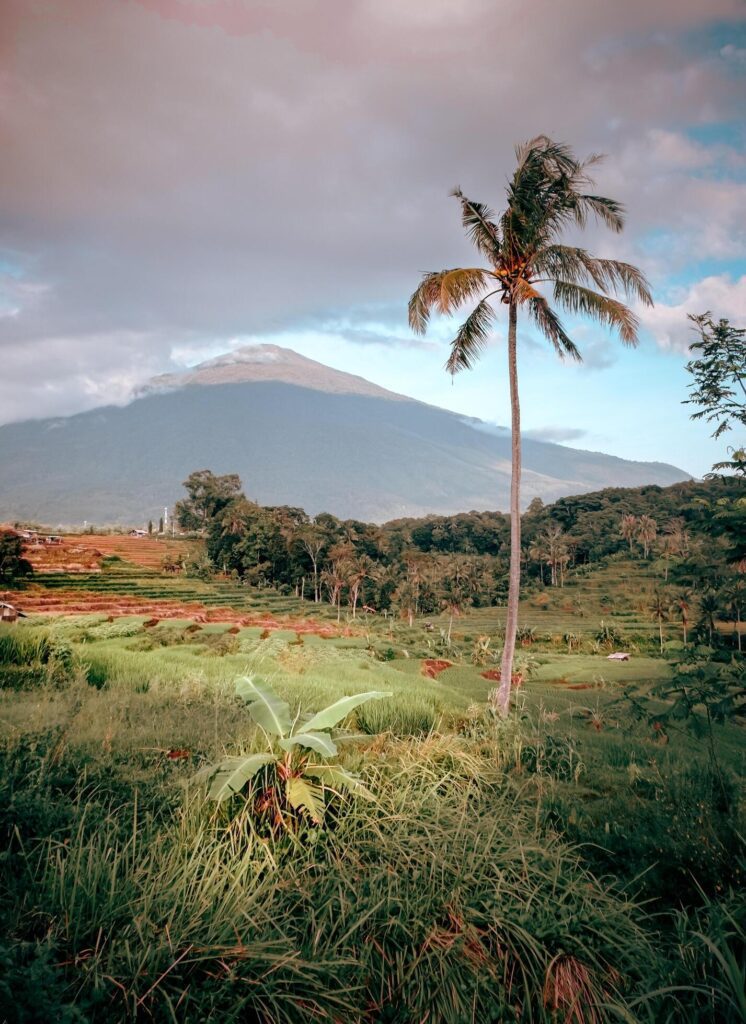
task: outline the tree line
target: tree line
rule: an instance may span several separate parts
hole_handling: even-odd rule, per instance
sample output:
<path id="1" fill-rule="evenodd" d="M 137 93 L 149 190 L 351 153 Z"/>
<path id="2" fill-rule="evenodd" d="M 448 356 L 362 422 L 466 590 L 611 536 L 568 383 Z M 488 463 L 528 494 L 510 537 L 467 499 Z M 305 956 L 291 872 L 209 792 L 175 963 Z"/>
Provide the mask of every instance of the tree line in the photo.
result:
<path id="1" fill-rule="evenodd" d="M 339 519 L 327 511 L 311 517 L 301 507 L 264 506 L 246 497 L 237 474 L 219 476 L 201 469 L 185 480 L 187 496 L 174 506 L 179 527 L 205 539 L 206 561 L 192 569 L 225 573 L 256 587 L 271 587 L 315 603 L 324 601 L 354 617 L 371 612 L 399 615 L 412 623 L 416 617 L 446 611 L 452 618 L 468 607 L 504 604 L 507 597 L 511 517 L 499 512 L 474 512 L 391 521 L 382 525 Z M 522 517 L 521 573 L 523 585 L 531 589 L 563 587 L 570 572 L 622 553 L 654 564 L 661 575 L 661 588 L 671 584 L 703 597 L 744 582 L 739 571 L 746 520 L 743 482 L 731 477 L 705 481 L 627 489 L 612 489 L 561 499 L 548 506 L 535 498 Z"/>

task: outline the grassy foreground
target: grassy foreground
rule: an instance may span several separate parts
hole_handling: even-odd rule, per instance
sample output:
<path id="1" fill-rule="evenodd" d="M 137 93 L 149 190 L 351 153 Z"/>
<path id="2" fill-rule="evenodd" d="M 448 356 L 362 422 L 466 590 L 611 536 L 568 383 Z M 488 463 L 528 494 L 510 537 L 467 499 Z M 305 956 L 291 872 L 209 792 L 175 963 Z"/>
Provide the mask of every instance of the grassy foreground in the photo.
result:
<path id="1" fill-rule="evenodd" d="M 734 726 L 716 728 L 722 778 L 714 772 L 704 745 L 681 733 L 662 745 L 648 728 L 630 725 L 616 703 L 623 683 L 649 684 L 667 673 L 666 662 L 646 655 L 616 666 L 592 655 L 541 650 L 509 723 L 496 722 L 483 708 L 492 682 L 465 656 L 430 680 L 422 662 L 434 653 L 429 636 L 382 624 L 337 638 L 176 620 L 146 626 L 142 617 L 66 616 L 0 630 L 0 821 L 4 853 L 0 862 L 0 1020 L 11 1022 L 244 1021 L 450 1022 L 743 1021 L 746 946 L 740 806 L 744 759 L 741 731 Z M 243 796 L 216 810 L 191 781 L 198 767 L 225 754 L 266 749 L 266 741 L 233 697 L 233 678 L 248 669 L 268 679 L 294 709 L 315 710 L 345 694 L 381 688 L 394 696 L 363 707 L 346 723 L 362 737 L 342 748 L 342 762 L 365 780 L 374 802 L 329 794 L 323 830 L 300 817 L 289 831 L 273 831 Z"/>

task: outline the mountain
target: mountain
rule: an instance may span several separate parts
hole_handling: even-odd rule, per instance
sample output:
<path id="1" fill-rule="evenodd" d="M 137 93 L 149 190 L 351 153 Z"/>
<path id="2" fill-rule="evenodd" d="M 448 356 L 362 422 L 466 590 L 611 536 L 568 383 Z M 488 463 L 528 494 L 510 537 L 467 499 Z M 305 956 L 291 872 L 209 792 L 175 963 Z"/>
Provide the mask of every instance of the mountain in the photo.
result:
<path id="1" fill-rule="evenodd" d="M 313 514 L 326 509 L 343 518 L 377 521 L 406 516 L 508 507 L 511 444 L 506 430 L 404 397 L 276 346 L 259 344 L 209 361 L 188 372 L 156 377 L 125 407 L 106 407 L 63 418 L 30 421 L 0 426 L 0 519 L 22 518 L 54 523 L 131 523 L 154 517 L 183 494 L 181 484 L 191 471 L 207 467 L 217 474 L 238 472 L 248 495 L 262 503 L 301 506 Z M 634 462 L 527 438 L 523 440 L 523 504 L 538 496 L 545 501 L 610 486 L 666 485 L 689 478 L 685 472 L 667 464 Z"/>
<path id="2" fill-rule="evenodd" d="M 247 346 L 204 362 L 184 373 L 158 375 L 139 389 L 138 396 L 167 392 L 189 386 L 274 381 L 333 394 L 354 394 L 403 401 L 413 401 L 406 397 L 387 390 L 358 376 L 339 371 L 285 348 L 269 344 Z"/>

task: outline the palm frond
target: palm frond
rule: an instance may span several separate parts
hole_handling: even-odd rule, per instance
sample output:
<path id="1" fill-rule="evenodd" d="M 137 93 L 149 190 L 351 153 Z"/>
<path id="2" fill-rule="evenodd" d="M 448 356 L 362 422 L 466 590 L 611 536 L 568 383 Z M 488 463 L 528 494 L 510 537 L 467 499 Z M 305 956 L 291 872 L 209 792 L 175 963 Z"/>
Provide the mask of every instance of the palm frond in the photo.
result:
<path id="1" fill-rule="evenodd" d="M 529 171 L 537 165 L 542 165 L 542 170 L 553 169 L 561 174 L 573 174 L 580 166 L 568 145 L 555 142 L 545 135 L 541 134 L 515 148 L 517 162 L 516 177 Z"/>
<path id="2" fill-rule="evenodd" d="M 631 264 L 621 261 L 598 258 L 593 258 L 594 265 L 603 268 L 603 272 L 607 277 L 616 291 L 620 291 L 629 297 L 637 298 L 644 306 L 653 307 L 653 299 L 649 283 L 643 272 Z"/>
<path id="3" fill-rule="evenodd" d="M 498 258 L 501 246 L 498 226 L 494 221 L 494 213 L 484 204 L 470 200 L 464 195 L 460 188 L 456 188 L 450 194 L 459 200 L 462 213 L 462 224 L 474 244 L 483 256 L 494 264 Z"/>
<path id="4" fill-rule="evenodd" d="M 408 317 L 410 326 L 415 333 L 425 334 L 432 309 L 444 314 L 450 313 L 468 298 L 481 294 L 485 289 L 488 273 L 480 268 L 456 268 L 435 272 L 425 273 L 420 284 L 409 300 Z"/>
<path id="5" fill-rule="evenodd" d="M 495 313 L 489 301 L 489 296 L 485 296 L 478 304 L 460 327 L 451 345 L 451 352 L 446 364 L 447 371 L 453 375 L 463 369 L 469 369 L 483 350 L 489 337 L 490 330 L 495 318 Z"/>
<path id="6" fill-rule="evenodd" d="M 625 209 L 623 205 L 617 201 L 606 197 L 589 194 L 579 194 L 577 198 L 577 204 L 575 216 L 578 225 L 584 227 L 589 213 L 595 214 L 595 218 L 617 233 L 623 229 Z"/>
<path id="7" fill-rule="evenodd" d="M 592 153 L 583 160 L 580 165 L 583 173 L 587 167 L 596 165 L 606 159 L 606 155 L 601 153 Z"/>
<path id="8" fill-rule="evenodd" d="M 577 361 L 583 361 L 580 352 L 567 334 L 557 314 L 551 307 L 544 296 L 536 293 L 525 303 L 534 322 L 544 335 L 550 340 L 558 354 L 564 357 L 566 354 Z"/>
<path id="9" fill-rule="evenodd" d="M 637 332 L 639 321 L 629 308 L 620 301 L 572 282 L 559 280 L 554 282 L 554 299 L 570 312 L 583 314 L 597 320 L 601 324 L 616 329 L 623 343 L 634 347 L 638 341 Z"/>
<path id="10" fill-rule="evenodd" d="M 408 306 L 408 318 L 411 329 L 418 334 L 426 334 L 432 308 L 435 304 L 440 288 L 440 282 L 444 272 L 430 272 L 423 274 L 421 282 L 410 298 Z"/>
<path id="11" fill-rule="evenodd" d="M 577 247 L 555 244 L 550 244 L 539 249 L 531 261 L 529 268 L 531 275 L 549 279 L 561 278 L 568 281 L 586 283 L 590 281 L 600 287 L 605 287 L 604 282 L 595 276 L 591 267 L 592 257 L 587 251 Z"/>
<path id="12" fill-rule="evenodd" d="M 513 290 L 513 296 L 516 302 L 520 305 L 525 304 L 532 299 L 537 297 L 541 297 L 540 293 L 525 278 L 520 278 L 514 283 Z"/>
<path id="13" fill-rule="evenodd" d="M 582 162 L 578 161 L 567 146 L 553 142 L 545 136 L 539 136 L 517 149 L 518 166 L 508 189 L 510 199 L 508 220 L 501 225 L 503 238 L 509 245 L 522 236 L 536 248 L 548 243 L 568 223 L 573 222 L 582 228 L 586 226 L 588 218 L 592 215 L 615 231 L 621 231 L 624 221 L 624 207 L 617 201 L 588 192 L 587 187 L 593 183 L 586 170 L 600 161 L 602 156 L 595 153 Z"/>
<path id="14" fill-rule="evenodd" d="M 460 268 L 444 272 L 441 279 L 439 295 L 436 303 L 438 311 L 444 315 L 450 314 L 466 301 L 482 295 L 488 283 L 488 272 L 480 268 Z"/>
<path id="15" fill-rule="evenodd" d="M 582 248 L 553 244 L 539 251 L 532 262 L 532 270 L 553 279 L 559 278 L 571 283 L 582 284 L 591 283 L 605 291 L 623 292 L 626 296 L 635 298 L 647 306 L 652 305 L 652 297 L 647 280 L 642 272 L 632 265 L 625 262 L 595 257 Z"/>

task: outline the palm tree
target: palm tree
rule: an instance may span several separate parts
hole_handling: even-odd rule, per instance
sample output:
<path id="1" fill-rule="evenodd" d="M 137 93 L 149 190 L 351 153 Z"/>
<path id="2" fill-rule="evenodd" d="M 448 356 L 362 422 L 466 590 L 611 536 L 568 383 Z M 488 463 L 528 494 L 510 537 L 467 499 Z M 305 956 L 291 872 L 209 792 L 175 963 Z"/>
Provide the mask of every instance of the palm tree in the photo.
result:
<path id="1" fill-rule="evenodd" d="M 713 640 L 716 630 L 716 617 L 720 609 L 720 603 L 716 594 L 713 590 L 707 590 L 701 596 L 699 601 L 700 621 L 702 626 L 707 630 L 708 636 L 708 643 L 711 648 L 713 644 Z"/>
<path id="2" fill-rule="evenodd" d="M 653 518 L 647 515 L 642 515 L 638 521 L 637 532 L 637 536 L 643 546 L 643 556 L 646 560 L 649 554 L 650 546 L 657 536 L 657 523 Z"/>
<path id="3" fill-rule="evenodd" d="M 373 565 L 373 561 L 369 556 L 362 554 L 353 559 L 348 565 L 348 569 L 347 584 L 349 589 L 350 601 L 352 608 L 352 617 L 356 619 L 356 610 L 361 586 L 365 579 L 369 577 Z"/>
<path id="4" fill-rule="evenodd" d="M 563 586 L 564 581 L 563 570 L 569 560 L 567 537 L 559 524 L 553 524 L 547 527 L 539 539 L 544 546 L 548 563 L 551 569 L 551 586 Z"/>
<path id="5" fill-rule="evenodd" d="M 741 629 L 741 613 L 746 604 L 746 581 L 740 578 L 735 578 L 727 582 L 721 593 L 722 599 L 725 603 L 729 614 L 734 625 L 734 630 L 738 652 L 742 652 Z"/>
<path id="6" fill-rule="evenodd" d="M 399 584 L 393 595 L 393 601 L 394 605 L 399 611 L 401 615 L 407 617 L 409 627 L 412 627 L 417 610 L 419 595 L 418 589 L 411 580 L 406 579 Z"/>
<path id="7" fill-rule="evenodd" d="M 329 603 L 337 609 L 337 621 L 339 622 L 341 618 L 341 595 L 347 579 L 347 563 L 342 560 L 335 560 L 321 573 L 321 581 L 327 588 Z"/>
<path id="8" fill-rule="evenodd" d="M 620 529 L 620 533 L 623 538 L 627 540 L 629 544 L 630 554 L 632 554 L 634 541 L 637 535 L 638 524 L 637 517 L 631 514 L 626 514 L 622 516 Z"/>
<path id="9" fill-rule="evenodd" d="M 449 622 L 447 636 L 447 641 L 450 645 L 454 617 L 462 614 L 464 608 L 471 600 L 473 595 L 477 588 L 477 581 L 473 566 L 469 563 L 454 559 L 444 575 L 440 580 L 440 594 L 442 607 L 449 612 Z"/>
<path id="10" fill-rule="evenodd" d="M 688 588 L 681 588 L 678 592 L 675 598 L 675 607 L 678 609 L 682 625 L 684 645 L 687 643 L 687 632 L 690 615 L 692 598 L 692 591 Z"/>
<path id="11" fill-rule="evenodd" d="M 302 527 L 297 533 L 298 540 L 311 561 L 312 566 L 314 589 L 314 603 L 320 603 L 319 573 L 319 561 L 324 548 L 327 542 L 327 537 L 317 526 L 310 524 Z"/>
<path id="12" fill-rule="evenodd" d="M 493 301 L 508 306 L 508 362 L 511 410 L 512 462 L 510 507 L 511 547 L 506 629 L 497 706 L 503 715 L 508 712 L 520 593 L 521 541 L 520 504 L 521 445 L 516 348 L 518 309 L 523 309 L 560 355 L 580 360 L 580 352 L 566 332 L 557 312 L 537 286 L 552 284 L 554 302 L 569 313 L 587 315 L 606 326 L 617 329 L 624 344 L 636 345 L 638 321 L 628 307 L 608 293 L 620 290 L 646 304 L 653 303 L 645 278 L 635 267 L 618 261 L 593 257 L 587 250 L 558 242 L 563 229 L 573 225 L 583 228 L 591 215 L 618 233 L 623 227 L 623 208 L 617 201 L 588 192 L 592 183 L 587 170 L 600 159 L 596 155 L 580 163 L 568 147 L 540 136 L 516 149 L 517 167 L 507 189 L 507 207 L 498 220 L 486 205 L 470 200 L 457 188 L 453 194 L 460 202 L 463 225 L 487 265 L 426 273 L 409 302 L 409 323 L 415 332 L 425 334 L 432 310 L 447 316 L 469 300 L 479 300 L 456 333 L 446 367 L 452 374 L 471 367 L 486 345 L 497 313 Z"/>
<path id="13" fill-rule="evenodd" d="M 653 594 L 651 601 L 651 610 L 657 619 L 659 635 L 660 652 L 663 654 L 664 648 L 663 621 L 668 621 L 672 605 L 670 595 L 664 591 L 656 589 Z"/>

